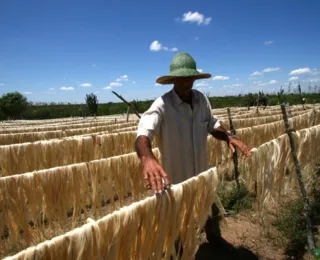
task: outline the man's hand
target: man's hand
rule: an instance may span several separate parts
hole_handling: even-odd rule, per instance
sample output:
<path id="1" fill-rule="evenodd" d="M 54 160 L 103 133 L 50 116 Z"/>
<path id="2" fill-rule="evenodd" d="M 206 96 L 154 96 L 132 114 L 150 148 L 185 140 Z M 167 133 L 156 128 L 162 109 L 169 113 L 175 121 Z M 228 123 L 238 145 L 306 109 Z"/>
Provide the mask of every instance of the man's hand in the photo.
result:
<path id="1" fill-rule="evenodd" d="M 242 141 L 235 137 L 230 137 L 230 136 L 225 129 L 224 129 L 221 124 L 221 126 L 220 126 L 212 131 L 211 134 L 213 137 L 219 140 L 222 140 L 227 142 L 229 147 L 233 154 L 235 151 L 235 147 L 238 147 L 243 154 L 247 157 L 249 157 L 251 154 L 249 149 Z"/>
<path id="2" fill-rule="evenodd" d="M 145 184 L 148 189 L 152 188 L 152 189 L 155 194 L 160 193 L 165 189 L 163 188 L 169 188 L 170 186 L 170 182 L 167 175 L 162 167 L 158 162 L 157 160 L 151 157 L 141 158 L 143 170 L 143 176 Z"/>
<path id="3" fill-rule="evenodd" d="M 231 150 L 233 154 L 235 151 L 235 147 L 238 147 L 244 156 L 248 157 L 252 154 L 251 153 L 249 149 L 241 140 L 231 137 L 228 142 L 229 147 Z"/>
<path id="4" fill-rule="evenodd" d="M 170 182 L 167 175 L 162 167 L 152 152 L 151 143 L 148 137 L 142 135 L 137 138 L 135 143 L 135 147 L 139 158 L 140 158 L 142 165 L 143 176 L 145 185 L 149 190 L 151 187 L 155 194 L 160 193 L 164 190 L 164 186 L 168 189 L 170 186 Z M 163 184 L 164 181 L 164 185 Z"/>

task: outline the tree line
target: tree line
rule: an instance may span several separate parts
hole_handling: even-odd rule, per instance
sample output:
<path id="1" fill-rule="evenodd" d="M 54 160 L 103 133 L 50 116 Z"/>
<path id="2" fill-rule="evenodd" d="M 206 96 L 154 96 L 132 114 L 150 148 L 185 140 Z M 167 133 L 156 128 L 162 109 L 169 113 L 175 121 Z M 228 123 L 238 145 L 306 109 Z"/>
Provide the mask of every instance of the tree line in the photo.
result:
<path id="1" fill-rule="evenodd" d="M 43 102 L 39 103 L 34 103 L 30 101 L 22 94 L 17 91 L 3 94 L 0 99 L 0 120 L 33 119 L 47 119 L 71 117 L 82 117 L 106 115 L 121 114 L 127 113 L 127 104 L 121 101 L 117 102 L 99 103 L 98 97 L 94 93 L 86 94 L 84 99 L 84 103 L 77 104 L 67 103 L 47 103 Z M 275 105 L 282 103 L 288 103 L 292 105 L 308 103 L 320 103 L 320 87 L 314 87 L 304 92 L 301 90 L 300 85 L 293 91 L 289 84 L 287 92 L 281 87 L 279 92 L 270 94 L 266 94 L 263 92 L 243 94 L 231 96 L 215 97 L 211 97 L 209 93 L 205 93 L 211 104 L 212 108 L 237 107 L 248 107 L 249 110 L 251 106 L 263 107 Z M 139 113 L 145 112 L 151 105 L 154 100 L 146 100 L 144 101 L 134 100 L 130 102 Z"/>

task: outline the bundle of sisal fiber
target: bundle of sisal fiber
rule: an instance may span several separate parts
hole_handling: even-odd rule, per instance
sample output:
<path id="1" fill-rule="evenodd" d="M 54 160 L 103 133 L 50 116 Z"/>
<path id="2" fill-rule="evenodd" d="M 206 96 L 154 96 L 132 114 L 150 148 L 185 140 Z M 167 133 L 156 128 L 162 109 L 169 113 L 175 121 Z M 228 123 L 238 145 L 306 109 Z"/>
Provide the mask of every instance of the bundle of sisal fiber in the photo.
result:
<path id="1" fill-rule="evenodd" d="M 251 150 L 252 156 L 248 159 L 247 159 L 240 155 L 239 164 L 240 166 L 241 178 L 244 179 L 247 186 L 251 191 L 255 190 L 259 202 L 263 204 L 269 199 L 273 197 L 281 196 L 291 190 L 297 184 L 296 171 L 293 161 L 288 135 L 284 134 Z M 303 174 L 303 178 L 308 179 L 308 175 L 316 166 L 320 158 L 320 125 L 308 128 L 293 133 L 296 144 L 297 155 Z"/>
<path id="2" fill-rule="evenodd" d="M 131 201 L 137 201 L 146 197 L 148 193 L 143 184 L 140 161 L 135 152 L 105 159 L 94 160 L 89 162 L 74 164 L 0 178 L 0 236 L 4 236 L 3 229 L 8 231 L 7 238 L 0 246 L 0 252 L 3 246 L 22 246 L 37 243 L 70 230 L 81 224 L 86 217 L 99 218 L 105 215 L 107 211 L 112 211 L 127 204 L 125 199 L 130 197 Z M 152 149 L 155 156 L 160 159 L 159 149 Z"/>
<path id="3" fill-rule="evenodd" d="M 160 259 L 164 254 L 166 260 L 173 256 L 176 260 L 175 245 L 176 238 L 180 237 L 184 249 L 182 259 L 193 259 L 197 249 L 197 238 L 200 233 L 211 210 L 211 206 L 215 201 L 218 182 L 216 168 L 212 168 L 175 186 L 161 195 L 156 195 L 134 203 L 96 221 L 89 219 L 85 225 L 65 234 L 22 251 L 16 255 L 4 259 L 28 259 L 32 258 L 41 259 L 151 259 Z"/>

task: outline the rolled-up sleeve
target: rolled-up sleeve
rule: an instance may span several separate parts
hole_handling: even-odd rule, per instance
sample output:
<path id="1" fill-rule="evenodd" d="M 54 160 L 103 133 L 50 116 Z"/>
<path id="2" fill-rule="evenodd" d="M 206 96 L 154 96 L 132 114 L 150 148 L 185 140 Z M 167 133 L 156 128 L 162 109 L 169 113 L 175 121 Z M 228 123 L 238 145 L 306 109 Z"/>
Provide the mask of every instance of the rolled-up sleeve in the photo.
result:
<path id="1" fill-rule="evenodd" d="M 147 136 L 150 140 L 152 142 L 154 136 L 159 134 L 162 118 L 161 105 L 159 101 L 160 100 L 156 100 L 146 112 L 142 115 L 138 125 L 137 137 L 142 136 Z"/>
<path id="2" fill-rule="evenodd" d="M 212 114 L 212 110 L 211 105 L 207 97 L 205 97 L 207 105 L 207 111 L 208 115 L 207 115 L 209 119 L 208 126 L 208 133 L 211 133 L 212 131 L 220 126 L 221 126 L 220 120 L 217 118 Z"/>

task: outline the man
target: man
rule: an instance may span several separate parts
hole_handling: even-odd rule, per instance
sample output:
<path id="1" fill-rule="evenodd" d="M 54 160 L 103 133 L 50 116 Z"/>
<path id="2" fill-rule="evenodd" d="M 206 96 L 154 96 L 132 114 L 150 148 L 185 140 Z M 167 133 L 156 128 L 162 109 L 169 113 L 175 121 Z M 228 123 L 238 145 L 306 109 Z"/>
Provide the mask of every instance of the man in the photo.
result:
<path id="1" fill-rule="evenodd" d="M 208 169 L 206 141 L 208 133 L 220 140 L 226 141 L 233 153 L 236 146 L 244 155 L 249 156 L 250 152 L 247 146 L 241 141 L 228 133 L 221 125 L 219 120 L 212 115 L 211 106 L 207 98 L 199 91 L 192 89 L 194 81 L 200 79 L 209 78 L 212 76 L 207 73 L 199 73 L 196 68 L 196 62 L 188 53 L 177 53 L 171 62 L 170 67 L 170 74 L 157 79 L 157 83 L 164 84 L 173 84 L 174 88 L 154 101 L 150 108 L 144 113 L 140 120 L 138 127 L 137 138 L 135 143 L 136 151 L 142 163 L 143 175 L 146 187 L 151 188 L 156 193 L 160 193 L 171 184 L 177 184 Z M 152 142 L 154 136 L 158 136 L 158 145 L 161 155 L 161 163 L 157 161 L 152 152 Z M 211 234 L 217 233 L 212 226 L 212 219 L 209 219 L 206 225 L 206 229 L 207 237 L 213 241 L 216 236 Z"/>
<path id="2" fill-rule="evenodd" d="M 174 84 L 173 89 L 154 101 L 150 108 L 143 115 L 139 123 L 137 137 L 135 145 L 137 153 L 142 163 L 144 179 L 147 187 L 152 189 L 155 193 L 160 193 L 171 184 L 177 184 L 208 169 L 206 144 L 208 132 L 216 138 L 227 142 L 232 152 L 234 152 L 237 146 L 244 155 L 249 156 L 250 152 L 248 148 L 242 141 L 228 133 L 221 125 L 218 119 L 211 114 L 211 106 L 207 98 L 199 91 L 192 89 L 195 80 L 212 77 L 207 73 L 199 73 L 196 68 L 196 63 L 192 57 L 186 53 L 177 53 L 170 64 L 170 75 L 161 77 L 157 79 L 157 83 L 164 84 Z M 162 158 L 161 165 L 156 159 L 152 152 L 151 144 L 155 135 L 159 138 L 159 148 Z"/>

